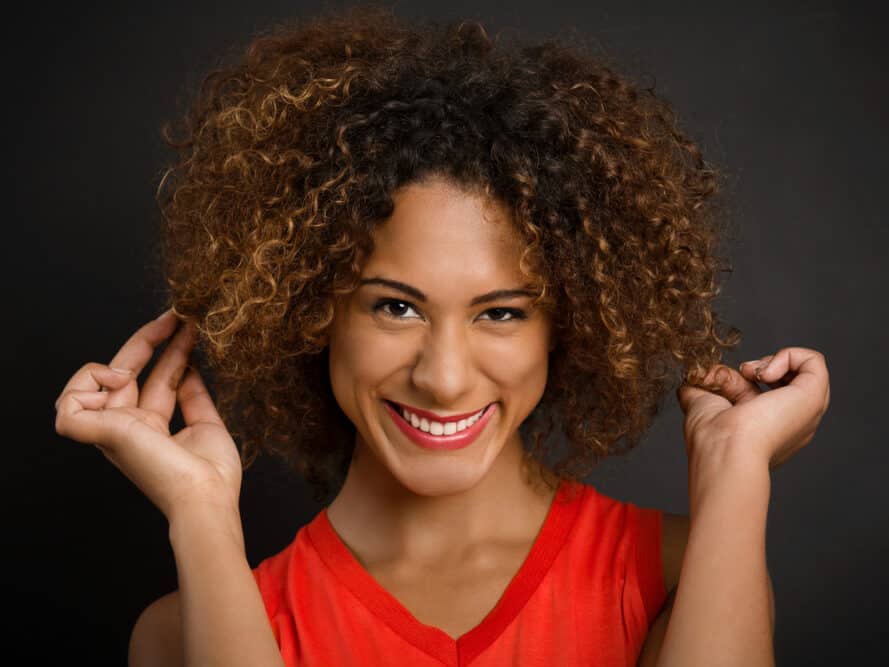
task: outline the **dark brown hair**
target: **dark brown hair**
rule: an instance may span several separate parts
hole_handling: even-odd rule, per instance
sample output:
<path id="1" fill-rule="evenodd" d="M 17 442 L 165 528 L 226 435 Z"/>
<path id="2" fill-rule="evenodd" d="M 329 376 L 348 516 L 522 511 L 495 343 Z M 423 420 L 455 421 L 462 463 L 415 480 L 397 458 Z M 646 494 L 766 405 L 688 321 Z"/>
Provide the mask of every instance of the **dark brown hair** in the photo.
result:
<path id="1" fill-rule="evenodd" d="M 245 55 L 207 75 L 179 128 L 164 127 L 164 138 L 178 156 L 159 183 L 158 200 L 163 216 L 161 251 L 173 308 L 197 326 L 219 411 L 239 443 L 245 468 L 262 452 L 281 457 L 312 485 L 319 503 L 339 487 L 351 456 L 356 431 L 335 402 L 329 382 L 326 337 L 336 298 L 356 288 L 363 261 L 373 249 L 372 231 L 392 213 L 395 189 L 437 174 L 468 190 L 482 190 L 506 205 L 526 245 L 521 269 L 539 289 L 538 305 L 550 312 L 557 341 L 543 398 L 521 426 L 529 457 L 539 462 L 552 452 L 553 434 L 563 433 L 569 451 L 551 465 L 557 477 L 580 479 L 604 456 L 629 451 L 644 434 L 668 390 L 684 379 L 695 384 L 741 336 L 734 327 L 724 335 L 711 303 L 719 292 L 721 217 L 713 201 L 719 175 L 704 163 L 700 150 L 680 129 L 670 105 L 582 47 L 558 40 L 500 42 L 475 21 L 408 23 L 383 7 L 363 6 L 278 25 L 253 38 Z"/>

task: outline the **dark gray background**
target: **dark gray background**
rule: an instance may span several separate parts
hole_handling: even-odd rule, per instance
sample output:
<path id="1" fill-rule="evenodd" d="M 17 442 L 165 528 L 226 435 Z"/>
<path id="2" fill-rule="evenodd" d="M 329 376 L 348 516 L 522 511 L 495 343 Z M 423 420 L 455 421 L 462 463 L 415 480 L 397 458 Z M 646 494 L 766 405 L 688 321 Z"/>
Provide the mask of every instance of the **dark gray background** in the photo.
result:
<path id="1" fill-rule="evenodd" d="M 505 27 L 538 36 L 575 28 L 625 64 L 625 71 L 650 82 L 674 104 L 686 128 L 728 178 L 736 236 L 731 247 L 734 269 L 719 303 L 720 314 L 744 332 L 744 340 L 728 362 L 756 358 L 788 345 L 812 347 L 825 353 L 831 375 L 832 403 L 813 442 L 773 474 L 768 533 L 768 562 L 777 597 L 777 652 L 779 665 L 876 663 L 886 637 L 881 607 L 887 588 L 887 459 L 881 425 L 885 420 L 887 365 L 884 266 L 889 240 L 885 219 L 887 139 L 886 17 L 876 4 L 671 2 L 508 3 L 451 1 L 441 8 L 430 3 L 395 3 L 405 16 L 480 18 L 492 33 Z M 36 664 L 73 660 L 86 664 L 124 664 L 129 630 L 145 605 L 177 586 L 164 517 L 99 451 L 55 435 L 53 402 L 70 375 L 87 360 L 107 362 L 131 332 L 161 309 L 163 286 L 151 265 L 158 217 L 153 195 L 167 153 L 158 132 L 216 59 L 247 42 L 253 30 L 290 14 L 309 15 L 323 5 L 313 2 L 157 2 L 124 6 L 34 5 L 20 22 L 6 22 L 7 138 L 12 144 L 12 240 L 5 249 L 8 274 L 2 351 L 6 380 L 6 464 L 3 468 L 7 608 L 14 613 L 10 647 Z M 675 512 L 687 513 L 687 479 L 680 410 L 671 396 L 649 437 L 628 457 L 605 462 L 588 481 L 614 497 Z M 250 564 L 279 551 L 318 510 L 304 485 L 267 461 L 247 472 L 241 499 Z"/>

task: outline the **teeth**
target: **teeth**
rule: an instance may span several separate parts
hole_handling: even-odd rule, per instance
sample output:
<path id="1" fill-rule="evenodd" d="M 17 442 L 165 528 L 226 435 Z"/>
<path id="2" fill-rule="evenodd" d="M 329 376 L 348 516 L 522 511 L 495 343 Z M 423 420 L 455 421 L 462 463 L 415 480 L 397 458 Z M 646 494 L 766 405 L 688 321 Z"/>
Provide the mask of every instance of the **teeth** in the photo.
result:
<path id="1" fill-rule="evenodd" d="M 466 429 L 478 421 L 483 413 L 484 409 L 468 418 L 459 420 L 458 422 L 444 422 L 431 421 L 425 418 L 421 418 L 402 407 L 401 412 L 404 419 L 414 427 L 422 431 L 436 435 L 451 435 Z"/>

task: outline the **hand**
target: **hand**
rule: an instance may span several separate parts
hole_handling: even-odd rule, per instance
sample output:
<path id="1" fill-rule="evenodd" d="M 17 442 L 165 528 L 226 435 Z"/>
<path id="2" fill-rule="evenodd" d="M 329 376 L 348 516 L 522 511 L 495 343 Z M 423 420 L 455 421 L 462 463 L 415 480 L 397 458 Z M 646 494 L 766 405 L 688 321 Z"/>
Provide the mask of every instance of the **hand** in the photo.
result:
<path id="1" fill-rule="evenodd" d="M 705 378 L 703 388 L 682 384 L 677 391 L 678 400 L 685 415 L 684 431 L 689 460 L 712 454 L 764 465 L 771 469 L 782 464 L 812 440 L 817 427 L 829 404 L 829 381 L 824 356 L 815 350 L 799 347 L 787 347 L 759 360 L 743 363 L 739 371 L 720 364 L 713 367 Z M 757 379 L 771 389 L 763 392 L 757 384 Z M 756 370 L 765 363 L 769 364 L 763 371 Z"/>
<path id="2" fill-rule="evenodd" d="M 87 363 L 72 376 L 56 402 L 56 432 L 77 441 L 95 445 L 118 468 L 171 520 L 177 509 L 196 503 L 237 511 L 242 472 L 240 459 L 235 443 L 223 423 L 197 370 L 186 365 L 197 336 L 194 325 L 186 322 L 174 335 L 147 378 L 140 393 L 136 379 L 153 355 L 155 348 L 176 330 L 178 320 L 169 309 L 162 316 L 138 329 L 120 349 L 109 364 Z M 169 425 L 178 399 L 186 427 L 170 436 Z"/>

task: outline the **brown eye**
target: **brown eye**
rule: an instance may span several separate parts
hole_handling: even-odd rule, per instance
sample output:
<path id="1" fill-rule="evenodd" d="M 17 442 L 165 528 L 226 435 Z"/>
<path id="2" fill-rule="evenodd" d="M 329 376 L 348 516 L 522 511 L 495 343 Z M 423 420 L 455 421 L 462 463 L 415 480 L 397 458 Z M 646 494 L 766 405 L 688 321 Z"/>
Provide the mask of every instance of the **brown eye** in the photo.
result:
<path id="1" fill-rule="evenodd" d="M 492 321 L 501 322 L 506 322 L 514 320 L 520 320 L 527 319 L 527 316 L 523 310 L 512 308 L 493 308 L 485 311 L 485 314 L 493 314 L 490 318 Z"/>
<path id="2" fill-rule="evenodd" d="M 411 319 L 403 316 L 406 311 L 413 310 L 413 306 L 409 303 L 404 301 L 392 299 L 381 299 L 374 304 L 373 308 L 373 312 L 381 312 L 388 317 L 392 319 Z"/>

